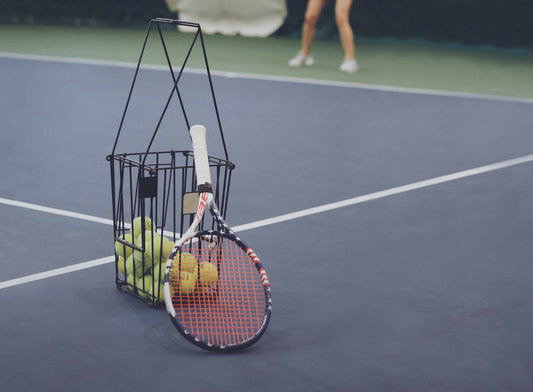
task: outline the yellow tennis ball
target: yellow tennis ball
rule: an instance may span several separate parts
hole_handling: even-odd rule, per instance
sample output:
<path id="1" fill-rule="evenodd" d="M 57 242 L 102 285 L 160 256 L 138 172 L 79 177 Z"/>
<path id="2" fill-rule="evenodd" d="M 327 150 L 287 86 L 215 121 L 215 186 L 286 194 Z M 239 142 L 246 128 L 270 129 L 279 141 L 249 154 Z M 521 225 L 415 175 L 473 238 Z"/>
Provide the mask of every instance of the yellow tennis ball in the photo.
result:
<path id="1" fill-rule="evenodd" d="M 196 282 L 196 280 L 193 273 L 186 272 L 182 271 L 180 275 L 179 289 L 181 294 L 188 295 L 193 293 L 195 288 Z"/>
<path id="2" fill-rule="evenodd" d="M 157 257 L 157 259 L 154 258 L 152 254 L 152 242 L 150 241 L 146 241 L 145 244 L 145 251 L 144 255 L 145 259 L 148 259 L 150 264 L 149 266 L 151 267 L 154 263 L 159 261 L 159 257 Z"/>
<path id="3" fill-rule="evenodd" d="M 175 260 L 173 260 L 170 267 L 169 272 L 169 282 L 173 285 L 178 285 L 179 275 L 179 270 L 178 272 L 179 265 L 177 261 Z"/>
<path id="4" fill-rule="evenodd" d="M 151 261 L 148 267 L 151 267 L 151 265 L 160 261 L 161 259 L 161 237 L 155 232 L 150 231 L 146 231 L 144 235 L 145 241 L 143 245 L 142 238 L 142 234 L 138 235 L 135 241 L 135 245 L 139 247 L 144 247 L 144 257 L 150 257 Z M 135 260 L 139 263 L 142 259 L 142 252 L 138 250 L 134 250 L 133 252 Z"/>
<path id="5" fill-rule="evenodd" d="M 158 245 L 157 240 L 152 247 L 152 242 L 146 238 L 144 249 L 145 250 L 144 255 L 144 257 L 149 259 L 151 260 L 150 265 L 150 266 L 155 263 L 159 263 L 160 259 L 160 248 Z M 134 257 L 139 260 L 141 259 L 141 254 L 143 253 L 135 249 L 134 253 Z"/>
<path id="6" fill-rule="evenodd" d="M 154 266 L 154 270 L 153 274 L 154 278 L 155 279 L 162 282 L 164 279 L 165 269 L 166 265 L 166 261 L 162 261 L 159 263 L 155 263 Z"/>
<path id="7" fill-rule="evenodd" d="M 159 240 L 160 243 L 160 235 L 155 231 L 150 230 L 146 230 L 144 233 L 145 239 L 146 242 L 150 241 L 150 242 L 154 240 L 155 241 Z M 142 233 L 138 233 L 137 235 L 136 233 L 135 245 L 140 246 L 142 246 Z"/>
<path id="8" fill-rule="evenodd" d="M 149 292 L 151 296 L 155 297 L 156 301 L 160 303 L 161 303 L 165 302 L 164 295 L 164 286 L 163 282 L 160 282 L 154 279 L 154 286 L 152 290 L 152 286 L 149 291 Z M 172 294 L 172 286 L 170 286 L 171 292 L 171 296 Z"/>
<path id="9" fill-rule="evenodd" d="M 135 274 L 138 278 L 144 274 L 144 270 L 142 264 L 143 263 L 137 263 L 134 259 L 133 255 L 131 255 L 126 259 L 125 264 L 125 274 L 129 275 L 133 275 L 134 273 L 134 267 L 135 269 Z"/>
<path id="10" fill-rule="evenodd" d="M 133 255 L 130 255 L 125 261 L 125 269 L 124 273 L 127 275 L 129 275 L 133 273 L 133 266 L 134 264 Z"/>
<path id="11" fill-rule="evenodd" d="M 142 252 L 135 250 L 132 256 L 133 260 L 135 264 L 135 272 L 138 276 L 140 275 L 141 276 L 146 272 L 151 269 L 153 263 L 152 259 L 148 253 L 146 252 L 145 251 L 144 256 Z"/>
<path id="12" fill-rule="evenodd" d="M 128 287 L 130 290 L 135 292 L 136 291 L 135 284 L 135 275 L 133 274 L 128 274 L 126 278 L 126 280 L 129 285 L 129 287 Z"/>
<path id="13" fill-rule="evenodd" d="M 119 259 L 117 263 L 117 267 L 119 272 L 123 274 L 125 274 L 125 261 L 123 257 L 119 257 Z"/>
<path id="14" fill-rule="evenodd" d="M 161 260 L 167 261 L 170 257 L 171 253 L 175 246 L 175 243 L 173 242 L 169 239 L 165 237 L 163 237 L 162 247 L 161 252 Z"/>
<path id="15" fill-rule="evenodd" d="M 197 266 L 195 257 L 190 253 L 184 252 L 178 252 L 174 258 L 175 261 L 179 262 L 181 271 L 183 271 L 192 273 Z"/>
<path id="16" fill-rule="evenodd" d="M 143 298 L 147 299 L 151 298 L 149 293 L 152 289 L 152 283 L 153 279 L 151 275 L 144 275 L 146 276 L 137 278 L 136 283 L 137 293 Z M 143 286 L 143 278 L 144 280 L 144 289 Z"/>
<path id="17" fill-rule="evenodd" d="M 115 251 L 118 255 L 127 259 L 127 258 L 132 252 L 132 248 L 126 245 L 125 245 L 118 241 L 115 241 L 114 248 L 115 246 Z M 130 243 L 132 243 L 132 237 L 131 233 L 127 233 L 122 236 L 118 237 Z"/>
<path id="18" fill-rule="evenodd" d="M 173 297 L 174 293 L 177 289 L 179 285 L 178 276 L 179 278 L 178 270 L 178 266 L 176 265 L 174 261 L 170 267 L 170 269 L 168 275 L 168 284 L 170 292 L 170 296 Z M 163 286 L 164 282 L 162 277 L 160 282 Z M 164 268 L 163 266 L 163 270 L 164 272 Z"/>
<path id="19" fill-rule="evenodd" d="M 154 233 L 153 239 L 150 243 L 146 245 L 146 249 L 149 254 L 154 261 L 154 263 L 159 263 L 157 262 L 163 261 L 164 258 L 161 257 L 162 253 L 161 251 L 162 249 L 162 241 L 161 236 L 160 236 L 156 233 Z"/>
<path id="20" fill-rule="evenodd" d="M 133 234 L 137 237 L 138 235 L 142 233 L 142 217 L 138 217 L 133 220 L 132 225 Z M 145 225 L 144 230 L 147 231 L 151 231 L 152 229 L 152 222 L 150 218 L 145 216 L 144 221 Z"/>
<path id="21" fill-rule="evenodd" d="M 142 261 L 144 257 L 144 253 L 140 251 L 135 249 L 133 252 L 133 257 L 136 262 L 140 262 Z"/>
<path id="22" fill-rule="evenodd" d="M 213 263 L 209 262 L 201 262 L 199 269 L 199 281 L 200 285 L 205 286 L 210 286 L 215 283 L 218 279 L 218 272 L 217 268 Z"/>

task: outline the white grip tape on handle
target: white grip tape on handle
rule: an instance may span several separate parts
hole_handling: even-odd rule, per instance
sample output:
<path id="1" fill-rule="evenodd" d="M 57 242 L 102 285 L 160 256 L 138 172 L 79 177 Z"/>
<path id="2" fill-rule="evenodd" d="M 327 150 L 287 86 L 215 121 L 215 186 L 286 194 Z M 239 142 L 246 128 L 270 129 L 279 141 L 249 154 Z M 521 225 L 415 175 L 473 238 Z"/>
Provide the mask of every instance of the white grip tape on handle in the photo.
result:
<path id="1" fill-rule="evenodd" d="M 211 179 L 209 165 L 207 148 L 206 141 L 206 128 L 202 125 L 193 125 L 190 130 L 190 133 L 192 140 L 197 181 L 198 185 L 211 184 Z"/>

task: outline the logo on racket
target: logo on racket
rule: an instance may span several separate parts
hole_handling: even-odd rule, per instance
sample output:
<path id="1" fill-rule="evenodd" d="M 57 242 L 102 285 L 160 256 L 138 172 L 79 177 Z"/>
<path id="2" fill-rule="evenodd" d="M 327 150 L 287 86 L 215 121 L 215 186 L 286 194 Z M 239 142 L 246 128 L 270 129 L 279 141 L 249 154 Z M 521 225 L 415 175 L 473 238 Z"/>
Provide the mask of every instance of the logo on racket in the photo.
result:
<path id="1" fill-rule="evenodd" d="M 198 208 L 197 215 L 197 216 L 201 216 L 204 214 L 208 197 L 208 194 L 204 192 L 205 193 L 201 193 L 201 197 Z"/>

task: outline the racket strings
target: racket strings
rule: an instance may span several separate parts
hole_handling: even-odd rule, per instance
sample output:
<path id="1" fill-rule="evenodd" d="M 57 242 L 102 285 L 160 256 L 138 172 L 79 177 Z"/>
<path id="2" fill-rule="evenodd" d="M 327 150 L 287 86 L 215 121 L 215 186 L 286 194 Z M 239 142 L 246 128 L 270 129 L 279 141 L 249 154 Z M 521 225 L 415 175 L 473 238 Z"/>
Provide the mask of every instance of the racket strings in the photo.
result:
<path id="1" fill-rule="evenodd" d="M 169 280 L 174 289 L 172 300 L 177 316 L 187 331 L 202 341 L 222 346 L 240 343 L 254 337 L 260 328 L 264 319 L 266 306 L 265 294 L 260 275 L 247 253 L 231 240 L 226 238 L 218 237 L 208 241 L 190 241 L 182 247 L 182 251 L 193 255 L 197 264 L 199 273 L 196 279 L 194 290 L 190 290 L 190 283 L 179 279 Z M 210 285 L 202 284 L 202 270 L 201 265 L 206 262 L 212 263 L 216 267 L 218 274 L 218 279 Z"/>

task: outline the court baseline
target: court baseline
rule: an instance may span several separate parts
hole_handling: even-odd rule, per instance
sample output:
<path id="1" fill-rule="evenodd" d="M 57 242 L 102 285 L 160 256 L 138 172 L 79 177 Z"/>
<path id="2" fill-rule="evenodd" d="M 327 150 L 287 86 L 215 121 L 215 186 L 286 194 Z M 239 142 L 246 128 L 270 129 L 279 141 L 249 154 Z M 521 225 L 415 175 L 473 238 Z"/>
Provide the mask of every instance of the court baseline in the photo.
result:
<path id="1" fill-rule="evenodd" d="M 211 70 L 209 71 L 213 75 L 230 78 L 238 78 L 280 82 L 330 86 L 371 90 L 396 92 L 412 94 L 458 97 L 466 98 L 520 103 L 533 104 L 533 99 L 507 96 L 457 92 L 440 90 L 413 88 L 350 82 L 304 78 L 234 72 Z M 137 63 L 118 61 L 52 56 L 13 53 L 7 52 L 0 52 L 0 58 L 15 59 L 34 61 L 80 64 L 134 69 L 137 67 Z M 142 64 L 143 69 L 158 71 L 168 72 L 168 66 L 155 64 Z M 183 72 L 201 74 L 206 74 L 205 69 L 187 68 Z"/>

